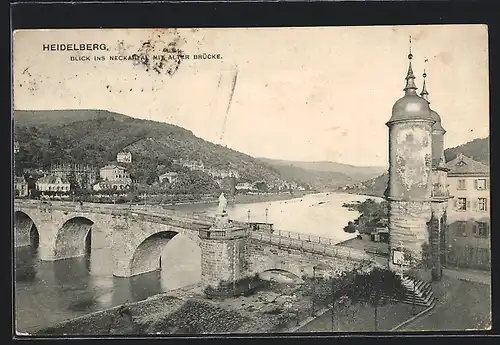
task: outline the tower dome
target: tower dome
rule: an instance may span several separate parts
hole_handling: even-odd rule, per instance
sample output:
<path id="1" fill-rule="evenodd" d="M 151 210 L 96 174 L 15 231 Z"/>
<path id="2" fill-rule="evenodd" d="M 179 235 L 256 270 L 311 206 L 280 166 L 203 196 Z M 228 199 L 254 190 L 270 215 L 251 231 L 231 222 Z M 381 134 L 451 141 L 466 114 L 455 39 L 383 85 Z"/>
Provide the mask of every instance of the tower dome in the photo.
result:
<path id="1" fill-rule="evenodd" d="M 392 116 L 386 124 L 389 125 L 395 122 L 417 120 L 423 120 L 431 122 L 435 122 L 431 115 L 431 113 L 428 102 L 416 93 L 417 88 L 415 84 L 415 77 L 412 69 L 411 60 L 414 56 L 410 53 L 408 56 L 409 62 L 409 66 L 406 78 L 406 85 L 404 89 L 405 95 L 394 103 L 392 110 Z"/>
<path id="2" fill-rule="evenodd" d="M 446 130 L 442 127 L 441 119 L 440 115 L 429 106 L 430 112 L 430 114 L 432 118 L 435 122 L 432 127 L 433 132 L 438 133 L 445 134 Z M 429 94 L 427 90 L 426 83 L 426 77 L 427 75 L 424 71 L 423 76 L 424 80 L 422 89 L 421 93 L 421 97 L 426 100 L 429 105 L 430 103 L 428 97 Z"/>

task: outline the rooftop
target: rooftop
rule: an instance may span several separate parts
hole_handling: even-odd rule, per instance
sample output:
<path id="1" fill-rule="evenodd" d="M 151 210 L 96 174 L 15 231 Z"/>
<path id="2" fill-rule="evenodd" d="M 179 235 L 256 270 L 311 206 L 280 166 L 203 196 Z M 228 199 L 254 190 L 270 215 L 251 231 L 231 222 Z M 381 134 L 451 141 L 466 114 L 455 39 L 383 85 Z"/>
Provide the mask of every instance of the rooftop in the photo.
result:
<path id="1" fill-rule="evenodd" d="M 483 175 L 489 175 L 490 171 L 489 166 L 477 161 L 473 160 L 473 159 L 462 154 L 459 154 L 456 158 L 446 164 L 446 168 L 450 169 L 448 176 L 459 175 L 476 175 L 474 174 Z"/>
<path id="2" fill-rule="evenodd" d="M 159 175 L 162 176 L 176 176 L 179 174 L 175 172 L 166 172 L 166 173 Z"/>
<path id="3" fill-rule="evenodd" d="M 126 170 L 126 168 L 121 166 L 115 165 L 107 165 L 103 167 L 102 166 L 101 170 L 103 169 L 107 170 L 111 169 L 115 169 Z"/>
<path id="4" fill-rule="evenodd" d="M 14 179 L 14 183 L 18 184 L 19 183 L 27 183 L 25 179 L 25 178 L 17 176 L 15 176 Z"/>
<path id="5" fill-rule="evenodd" d="M 52 175 L 47 175 L 43 177 L 42 177 L 37 180 L 37 183 L 56 184 L 69 184 L 69 181 L 66 179 L 58 176 Z"/>

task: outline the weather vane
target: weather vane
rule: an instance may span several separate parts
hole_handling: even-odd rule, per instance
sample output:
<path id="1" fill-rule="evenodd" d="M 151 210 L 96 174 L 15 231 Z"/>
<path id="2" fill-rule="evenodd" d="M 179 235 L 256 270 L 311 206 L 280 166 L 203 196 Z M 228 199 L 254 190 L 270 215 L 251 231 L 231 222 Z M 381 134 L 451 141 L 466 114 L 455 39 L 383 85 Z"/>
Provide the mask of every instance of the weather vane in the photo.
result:
<path id="1" fill-rule="evenodd" d="M 411 49 L 412 40 L 410 35 L 409 37 L 409 52 L 408 59 L 410 59 L 410 61 L 413 57 Z"/>

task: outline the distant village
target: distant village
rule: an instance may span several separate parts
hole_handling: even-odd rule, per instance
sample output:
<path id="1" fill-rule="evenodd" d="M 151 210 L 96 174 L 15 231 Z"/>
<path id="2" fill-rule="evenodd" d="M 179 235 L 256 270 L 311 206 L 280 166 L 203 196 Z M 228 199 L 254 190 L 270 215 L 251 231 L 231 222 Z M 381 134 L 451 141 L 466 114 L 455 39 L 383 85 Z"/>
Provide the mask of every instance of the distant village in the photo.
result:
<path id="1" fill-rule="evenodd" d="M 147 194 L 151 194 L 151 190 L 145 191 L 145 186 L 132 178 L 126 165 L 132 165 L 133 157 L 131 152 L 119 152 L 116 157 L 116 161 L 99 168 L 82 164 L 54 164 L 48 170 L 38 169 L 23 169 L 23 177 L 15 175 L 14 186 L 15 198 L 22 198 L 64 200 L 70 200 L 82 194 L 94 196 L 97 200 L 111 198 L 126 198 L 131 192 L 143 191 L 142 195 L 138 195 L 134 198 L 142 199 L 146 198 Z M 270 192 L 279 193 L 298 191 L 307 191 L 311 189 L 309 185 L 300 185 L 295 182 L 281 181 L 271 184 L 261 181 L 240 181 L 240 173 L 235 170 L 220 170 L 207 167 L 201 160 L 174 159 L 173 166 L 186 168 L 191 171 L 200 171 L 210 176 L 220 189 L 225 189 L 231 194 L 266 194 Z M 157 166 L 158 178 L 151 187 L 175 186 L 181 177 L 182 173 L 174 171 L 164 171 L 164 165 Z M 14 154 L 19 153 L 19 145 L 17 140 L 14 144 Z M 198 191 L 203 195 L 207 191 Z"/>

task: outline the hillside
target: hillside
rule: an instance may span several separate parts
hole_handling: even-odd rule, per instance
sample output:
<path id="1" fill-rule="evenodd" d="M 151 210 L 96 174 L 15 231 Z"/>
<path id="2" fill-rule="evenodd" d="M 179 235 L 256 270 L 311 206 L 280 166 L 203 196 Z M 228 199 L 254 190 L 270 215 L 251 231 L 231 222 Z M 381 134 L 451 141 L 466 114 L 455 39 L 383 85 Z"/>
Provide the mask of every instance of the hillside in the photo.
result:
<path id="1" fill-rule="evenodd" d="M 446 149 L 444 153 L 446 162 L 453 160 L 460 153 L 473 159 L 483 163 L 489 165 L 490 160 L 489 137 L 484 138 L 479 138 L 455 147 Z M 350 192 L 378 196 L 382 196 L 387 186 L 388 180 L 388 174 L 387 172 L 377 177 L 370 179 L 353 188 L 348 189 Z"/>
<path id="2" fill-rule="evenodd" d="M 353 179 L 349 176 L 345 174 L 337 172 L 319 171 L 310 170 L 290 165 L 270 165 L 277 171 L 278 171 L 283 178 L 288 181 L 302 182 L 308 184 L 317 190 L 324 191 L 334 190 L 341 185 L 348 183 L 352 183 Z"/>
<path id="3" fill-rule="evenodd" d="M 292 162 L 267 159 L 257 159 L 237 151 L 208 142 L 196 136 L 189 130 L 170 124 L 133 118 L 128 116 L 104 110 L 50 110 L 38 111 L 18 110 L 14 111 L 15 139 L 19 142 L 21 150 L 16 156 L 16 170 L 18 174 L 25 168 L 33 168 L 48 169 L 52 163 L 75 163 L 92 165 L 98 167 L 114 162 L 117 153 L 124 150 L 132 152 L 134 162 L 129 168 L 133 178 L 151 183 L 157 179 L 159 165 L 163 170 L 172 168 L 173 159 L 201 160 L 207 168 L 222 170 L 235 170 L 239 172 L 241 181 L 254 181 L 261 180 L 271 183 L 284 180 L 313 186 L 316 190 L 331 190 L 347 183 L 355 183 L 378 175 L 382 168 L 374 167 L 358 167 L 332 162 Z"/>
<path id="4" fill-rule="evenodd" d="M 335 181 L 334 185 L 338 186 L 339 182 L 348 183 L 352 183 L 359 182 L 376 177 L 383 173 L 386 169 L 383 167 L 370 166 L 370 167 L 355 166 L 334 162 L 327 161 L 311 162 L 286 161 L 282 160 L 277 160 L 262 158 L 258 158 L 262 161 L 274 167 L 282 173 L 287 174 L 289 169 L 292 175 L 294 172 L 299 173 L 310 174 L 320 180 L 326 180 L 330 179 Z"/>
<path id="5" fill-rule="evenodd" d="M 250 156 L 206 141 L 195 136 L 191 131 L 169 124 L 132 118 L 121 114 L 100 110 L 71 110 L 67 111 L 14 111 L 15 139 L 19 142 L 20 152 L 16 156 L 16 169 L 19 173 L 24 168 L 49 168 L 52 163 L 60 162 L 86 164 L 100 167 L 115 161 L 117 152 L 128 150 L 133 154 L 133 163 L 129 170 L 137 175 L 133 178 L 145 179 L 150 182 L 156 179 L 157 165 L 170 166 L 173 159 L 180 158 L 203 161 L 208 168 L 234 169 L 240 172 L 241 179 L 251 181 L 262 179 L 269 182 L 281 179 L 278 172 L 266 164 Z"/>
<path id="6" fill-rule="evenodd" d="M 458 146 L 451 148 L 446 149 L 444 153 L 446 161 L 448 162 L 454 159 L 460 153 L 484 164 L 490 165 L 490 149 L 489 136 L 485 138 L 479 138 Z"/>
<path id="7" fill-rule="evenodd" d="M 45 126 L 56 127 L 70 124 L 75 122 L 98 119 L 111 118 L 111 117 L 118 121 L 123 121 L 130 118 L 130 117 L 120 114 L 103 110 L 77 109 L 70 109 L 68 110 L 39 110 L 35 111 L 29 110 L 15 110 L 14 115 L 15 125 L 20 127 L 25 126 Z"/>

